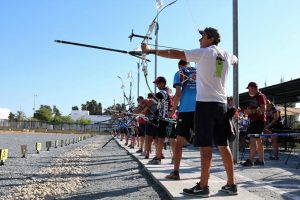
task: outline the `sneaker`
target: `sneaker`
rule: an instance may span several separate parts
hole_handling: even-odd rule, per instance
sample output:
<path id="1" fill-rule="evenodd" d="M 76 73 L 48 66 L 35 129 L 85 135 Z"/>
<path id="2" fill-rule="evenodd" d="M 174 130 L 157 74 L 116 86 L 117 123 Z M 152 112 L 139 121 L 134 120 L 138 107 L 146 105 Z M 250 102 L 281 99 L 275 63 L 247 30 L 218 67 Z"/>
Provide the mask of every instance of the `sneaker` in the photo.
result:
<path id="1" fill-rule="evenodd" d="M 208 198 L 209 196 L 209 187 L 207 186 L 203 188 L 200 187 L 200 183 L 196 183 L 196 186 L 193 187 L 189 189 L 183 189 L 183 193 L 189 195 L 201 197 Z"/>
<path id="2" fill-rule="evenodd" d="M 164 146 L 164 150 L 167 150 L 167 143 L 165 141 Z"/>
<path id="3" fill-rule="evenodd" d="M 165 158 L 164 154 L 161 154 L 161 159 L 165 159 Z"/>
<path id="4" fill-rule="evenodd" d="M 126 141 L 124 145 L 127 146 L 128 144 Z"/>
<path id="5" fill-rule="evenodd" d="M 252 167 L 253 166 L 253 162 L 250 160 L 248 159 L 243 163 L 240 164 L 244 167 Z"/>
<path id="6" fill-rule="evenodd" d="M 145 159 L 150 159 L 148 158 L 150 157 L 145 155 Z"/>
<path id="7" fill-rule="evenodd" d="M 153 159 L 149 161 L 148 164 L 155 165 L 160 165 L 161 164 L 161 160 L 155 159 Z"/>
<path id="8" fill-rule="evenodd" d="M 269 159 L 272 160 L 279 160 L 279 157 L 277 156 L 270 156 Z"/>
<path id="9" fill-rule="evenodd" d="M 237 186 L 238 185 L 234 184 L 230 186 L 227 184 L 221 188 L 221 192 L 222 191 L 232 195 L 237 195 L 238 194 L 237 190 Z"/>
<path id="10" fill-rule="evenodd" d="M 264 166 L 264 161 L 260 161 L 257 159 L 254 163 L 254 165 L 259 166 Z"/>
<path id="11" fill-rule="evenodd" d="M 136 153 L 142 153 L 142 149 L 138 149 L 140 150 L 136 151 Z"/>
<path id="12" fill-rule="evenodd" d="M 180 178 L 179 173 L 175 173 L 174 171 L 172 172 L 164 178 L 167 178 L 165 179 L 179 180 L 180 180 Z"/>

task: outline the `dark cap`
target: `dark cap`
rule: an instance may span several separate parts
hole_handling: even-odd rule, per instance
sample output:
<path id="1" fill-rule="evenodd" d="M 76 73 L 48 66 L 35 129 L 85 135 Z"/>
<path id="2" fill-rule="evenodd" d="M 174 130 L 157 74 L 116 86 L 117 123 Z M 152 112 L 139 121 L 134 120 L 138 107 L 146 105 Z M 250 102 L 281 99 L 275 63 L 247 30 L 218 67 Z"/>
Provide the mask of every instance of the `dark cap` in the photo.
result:
<path id="1" fill-rule="evenodd" d="M 167 82 L 165 78 L 161 76 L 158 76 L 154 82 L 153 80 L 153 83 L 157 83 L 156 84 L 161 82 L 166 83 Z"/>
<path id="2" fill-rule="evenodd" d="M 210 39 L 211 37 L 214 38 L 215 42 L 213 43 L 217 45 L 221 40 L 221 37 L 219 31 L 217 29 L 210 27 L 208 27 L 203 30 L 198 30 L 201 35 L 204 35 L 202 34 L 206 33 Z"/>
<path id="3" fill-rule="evenodd" d="M 185 66 L 189 64 L 190 63 L 184 60 L 180 60 L 178 63 L 178 66 Z"/>
<path id="4" fill-rule="evenodd" d="M 250 87 L 254 87 L 258 88 L 258 86 L 256 82 L 250 82 L 247 87 L 246 89 L 248 89 Z"/>

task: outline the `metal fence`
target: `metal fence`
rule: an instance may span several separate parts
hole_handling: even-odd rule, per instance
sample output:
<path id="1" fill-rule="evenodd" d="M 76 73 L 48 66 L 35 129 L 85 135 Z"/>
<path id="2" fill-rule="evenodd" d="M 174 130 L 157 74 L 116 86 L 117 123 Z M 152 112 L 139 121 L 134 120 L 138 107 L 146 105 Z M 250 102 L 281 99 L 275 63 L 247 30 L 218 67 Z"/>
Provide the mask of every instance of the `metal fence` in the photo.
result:
<path id="1" fill-rule="evenodd" d="M 96 123 L 97 124 L 88 124 L 68 123 L 52 123 L 40 121 L 17 121 L 3 120 L 4 119 L 0 120 L 0 127 L 6 129 L 14 129 L 18 130 L 22 129 L 33 130 L 47 130 L 52 131 L 50 130 L 63 131 L 69 131 L 88 132 L 99 132 L 108 131 L 112 129 L 114 125 L 114 124 L 108 121 Z"/>

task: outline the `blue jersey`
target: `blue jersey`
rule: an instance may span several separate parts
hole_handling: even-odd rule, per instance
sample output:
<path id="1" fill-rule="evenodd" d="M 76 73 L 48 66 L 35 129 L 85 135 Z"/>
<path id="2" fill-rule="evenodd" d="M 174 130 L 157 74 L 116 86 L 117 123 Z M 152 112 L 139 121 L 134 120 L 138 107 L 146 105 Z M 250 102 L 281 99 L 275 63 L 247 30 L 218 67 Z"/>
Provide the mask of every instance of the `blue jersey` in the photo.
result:
<path id="1" fill-rule="evenodd" d="M 173 86 L 175 89 L 177 85 L 181 87 L 181 92 L 180 103 L 179 107 L 178 112 L 193 112 L 195 111 L 196 97 L 196 69 L 192 67 L 182 67 L 182 69 L 177 72 L 174 76 Z"/>

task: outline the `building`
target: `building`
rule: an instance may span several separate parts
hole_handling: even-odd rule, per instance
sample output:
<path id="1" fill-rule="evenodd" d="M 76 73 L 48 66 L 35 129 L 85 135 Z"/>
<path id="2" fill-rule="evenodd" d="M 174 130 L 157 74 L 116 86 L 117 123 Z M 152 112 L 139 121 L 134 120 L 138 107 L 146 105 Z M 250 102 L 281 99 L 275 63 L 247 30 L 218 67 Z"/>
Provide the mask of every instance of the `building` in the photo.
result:
<path id="1" fill-rule="evenodd" d="M 89 111 L 85 110 L 72 110 L 70 116 L 74 121 L 76 121 L 82 119 L 82 118 L 85 119 L 91 120 L 92 125 L 93 124 L 106 121 L 111 119 L 111 116 L 109 115 L 89 115 Z"/>
<path id="2" fill-rule="evenodd" d="M 4 108 L 0 108 L 0 119 L 7 119 L 5 120 L 9 119 L 9 113 L 12 112 L 8 109 Z"/>

